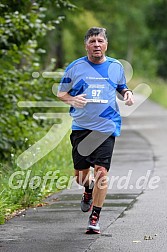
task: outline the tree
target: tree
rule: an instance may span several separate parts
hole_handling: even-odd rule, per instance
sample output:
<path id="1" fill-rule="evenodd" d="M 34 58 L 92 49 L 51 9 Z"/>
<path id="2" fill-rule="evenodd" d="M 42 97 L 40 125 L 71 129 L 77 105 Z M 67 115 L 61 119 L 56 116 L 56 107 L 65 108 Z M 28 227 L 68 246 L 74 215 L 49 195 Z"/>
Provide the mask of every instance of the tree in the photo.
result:
<path id="1" fill-rule="evenodd" d="M 18 108 L 17 106 L 17 102 L 23 100 L 43 100 L 51 99 L 52 93 L 48 94 L 51 89 L 50 81 L 45 79 L 45 85 L 43 85 L 44 81 L 42 78 L 36 79 L 32 78 L 32 74 L 35 70 L 40 72 L 40 55 L 45 52 L 38 44 L 39 39 L 46 36 L 48 31 L 55 29 L 60 24 L 61 16 L 57 15 L 54 19 L 47 20 L 47 4 L 51 2 L 49 1 L 40 0 L 36 1 L 13 0 L 9 1 L 3 0 L 0 5 L 0 63 L 1 67 L 0 72 L 0 86 L 1 90 L 0 105 L 1 118 L 0 121 L 0 152 L 1 158 L 9 160 L 12 151 L 22 149 L 23 143 L 25 149 L 25 140 L 28 136 L 33 138 L 33 134 L 37 134 L 40 125 L 32 119 L 30 114 L 33 110 L 26 111 Z M 69 1 L 59 0 L 55 0 L 54 2 L 56 10 L 60 11 L 61 6 L 65 9 L 70 5 Z"/>
<path id="2" fill-rule="evenodd" d="M 157 59 L 158 62 L 157 73 L 160 76 L 167 79 L 167 70 L 166 72 L 167 66 L 167 56 L 166 58 L 167 52 L 167 34 L 166 30 L 167 20 L 167 14 L 166 16 L 167 10 L 167 1 L 165 0 L 157 0 L 159 1 L 154 1 L 149 5 L 148 12 L 147 21 L 151 34 L 150 32 L 149 44 L 151 40 L 152 45 L 153 44 Z"/>
<path id="3" fill-rule="evenodd" d="M 89 27 L 94 26 L 102 26 L 107 28 L 109 40 L 108 55 L 112 57 L 120 58 L 124 59 L 128 61 L 133 65 L 136 70 L 141 68 L 144 72 L 147 68 L 147 72 L 153 71 L 153 67 L 150 63 L 151 55 L 152 50 L 149 47 L 145 48 L 145 44 L 149 36 L 149 30 L 146 24 L 146 14 L 148 2 L 144 0 L 139 1 L 129 0 L 124 1 L 120 3 L 119 1 L 115 0 L 101 0 L 91 1 L 87 0 L 83 1 L 79 0 L 77 2 L 77 7 L 82 15 L 87 21 L 85 13 L 89 13 L 94 19 L 89 22 Z M 82 26 L 83 22 L 80 22 L 80 19 L 78 13 L 74 13 L 73 20 L 77 17 L 78 25 L 79 26 L 75 25 L 76 29 Z M 70 31 L 69 33 L 73 34 L 72 32 L 73 26 L 69 27 Z M 76 34 L 81 34 L 81 32 L 76 32 L 73 36 L 75 38 Z M 82 33 L 82 36 L 88 27 L 85 26 L 85 29 Z M 142 62 L 138 60 L 142 58 Z"/>

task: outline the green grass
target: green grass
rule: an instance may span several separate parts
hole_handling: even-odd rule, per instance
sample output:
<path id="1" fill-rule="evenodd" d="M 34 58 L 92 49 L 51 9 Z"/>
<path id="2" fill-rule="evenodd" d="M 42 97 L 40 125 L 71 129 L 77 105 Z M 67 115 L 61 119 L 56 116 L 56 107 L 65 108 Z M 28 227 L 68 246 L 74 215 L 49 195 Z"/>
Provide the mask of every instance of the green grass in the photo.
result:
<path id="1" fill-rule="evenodd" d="M 73 166 L 71 156 L 71 146 L 69 140 L 69 136 L 70 132 L 68 132 L 59 145 L 47 155 L 40 160 L 27 170 L 21 170 L 21 168 L 16 165 L 15 161 L 16 157 L 13 157 L 13 164 L 11 168 L 7 165 L 1 169 L 0 178 L 0 182 L 1 186 L 0 191 L 0 224 L 3 224 L 8 217 L 15 211 L 32 206 L 34 206 L 41 202 L 47 196 L 58 191 L 67 187 L 70 178 L 73 174 Z M 51 179 L 48 179 L 46 184 L 45 176 L 48 174 L 54 178 L 51 184 Z"/>
<path id="2" fill-rule="evenodd" d="M 152 92 L 149 98 L 150 99 L 164 107 L 167 108 L 167 81 L 157 78 L 147 79 L 137 78 L 133 78 L 129 84 L 130 88 L 135 88 L 138 84 L 143 83 L 144 83 L 150 86 L 152 90 Z"/>
<path id="3" fill-rule="evenodd" d="M 150 98 L 154 101 L 167 108 L 167 80 L 166 82 L 161 80 L 154 80 L 152 81 L 151 81 L 150 85 L 152 88 L 152 93 Z"/>

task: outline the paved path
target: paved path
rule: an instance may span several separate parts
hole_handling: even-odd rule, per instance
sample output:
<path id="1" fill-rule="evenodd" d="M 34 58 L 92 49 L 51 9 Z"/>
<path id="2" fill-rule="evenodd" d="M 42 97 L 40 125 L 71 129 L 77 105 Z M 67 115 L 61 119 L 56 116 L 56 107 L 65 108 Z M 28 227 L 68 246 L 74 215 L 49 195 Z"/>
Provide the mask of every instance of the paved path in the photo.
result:
<path id="1" fill-rule="evenodd" d="M 24 216 L 17 217 L 9 221 L 4 225 L 0 226 L 0 251 L 7 252 L 36 252 L 41 251 L 81 252 L 106 252 L 111 251 L 115 252 L 119 251 L 124 252 L 166 252 L 167 246 L 167 233 L 166 229 L 167 223 L 167 206 L 166 195 L 167 189 L 166 154 L 167 150 L 166 146 L 167 134 L 167 111 L 159 106 L 149 101 L 147 101 L 129 117 L 125 119 L 121 137 L 117 139 L 110 175 L 108 193 L 101 216 L 101 235 L 85 235 L 85 231 L 89 214 L 80 212 L 80 199 L 83 192 L 75 183 L 70 190 L 65 190 L 58 194 L 54 195 L 48 199 L 49 205 L 41 208 L 33 209 L 29 209 Z M 150 189 L 148 186 L 159 186 L 155 189 Z M 147 181 L 147 186 L 143 194 L 143 186 L 145 186 Z M 160 182 L 155 181 L 160 177 Z M 148 238 L 152 240 L 144 240 Z"/>

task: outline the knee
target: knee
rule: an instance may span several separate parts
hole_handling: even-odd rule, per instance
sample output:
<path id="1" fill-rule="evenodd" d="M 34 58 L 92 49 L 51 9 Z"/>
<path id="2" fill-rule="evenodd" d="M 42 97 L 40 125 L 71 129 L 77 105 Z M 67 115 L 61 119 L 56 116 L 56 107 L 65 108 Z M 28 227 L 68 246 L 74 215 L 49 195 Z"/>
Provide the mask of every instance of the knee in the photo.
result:
<path id="1" fill-rule="evenodd" d="M 80 178 L 77 174 L 76 178 L 76 182 L 81 185 L 82 185 L 83 180 L 82 182 Z"/>
<path id="2" fill-rule="evenodd" d="M 80 184 L 81 183 L 80 174 L 78 171 L 75 171 L 75 178 L 77 183 Z"/>
<path id="3" fill-rule="evenodd" d="M 99 175 L 98 176 L 98 178 L 106 177 L 108 172 L 106 168 L 101 166 L 96 166 L 95 169 L 95 174 Z"/>
<path id="4" fill-rule="evenodd" d="M 100 190 L 101 189 L 107 188 L 108 178 L 107 173 L 108 173 L 106 168 L 104 167 L 98 167 L 97 165 L 96 170 L 95 182 Z"/>
<path id="5" fill-rule="evenodd" d="M 84 172 L 82 171 L 75 171 L 75 175 L 76 181 L 78 184 L 84 186 L 82 185 L 87 185 L 88 181 L 89 183 L 89 179 L 90 173 L 89 175 L 89 170 Z"/>

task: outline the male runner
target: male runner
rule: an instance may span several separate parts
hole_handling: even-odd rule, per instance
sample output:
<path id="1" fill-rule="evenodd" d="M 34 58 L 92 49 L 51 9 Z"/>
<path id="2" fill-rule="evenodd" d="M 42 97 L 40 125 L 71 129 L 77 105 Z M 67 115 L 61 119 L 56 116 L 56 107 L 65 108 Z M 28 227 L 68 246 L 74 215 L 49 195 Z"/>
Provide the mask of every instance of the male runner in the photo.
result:
<path id="1" fill-rule="evenodd" d="M 108 44 L 106 32 L 106 28 L 92 27 L 86 33 L 84 42 L 87 55 L 74 61 L 67 67 L 58 89 L 58 97 L 66 103 L 71 105 L 70 114 L 73 118 L 72 127 L 72 132 L 70 138 L 73 149 L 72 154 L 74 165 L 76 180 L 79 184 L 85 186 L 85 191 L 82 197 L 81 204 L 81 211 L 86 212 L 92 209 L 89 219 L 86 233 L 100 233 L 99 219 L 101 210 L 107 193 L 107 174 L 110 168 L 111 159 L 115 141 L 115 137 L 120 135 L 121 119 L 118 107 L 116 101 L 116 91 L 122 95 L 126 105 L 131 105 L 134 103 L 132 91 L 127 88 L 123 67 L 120 62 L 116 59 L 105 56 Z M 90 167 L 94 167 L 94 181 L 90 176 Z"/>

